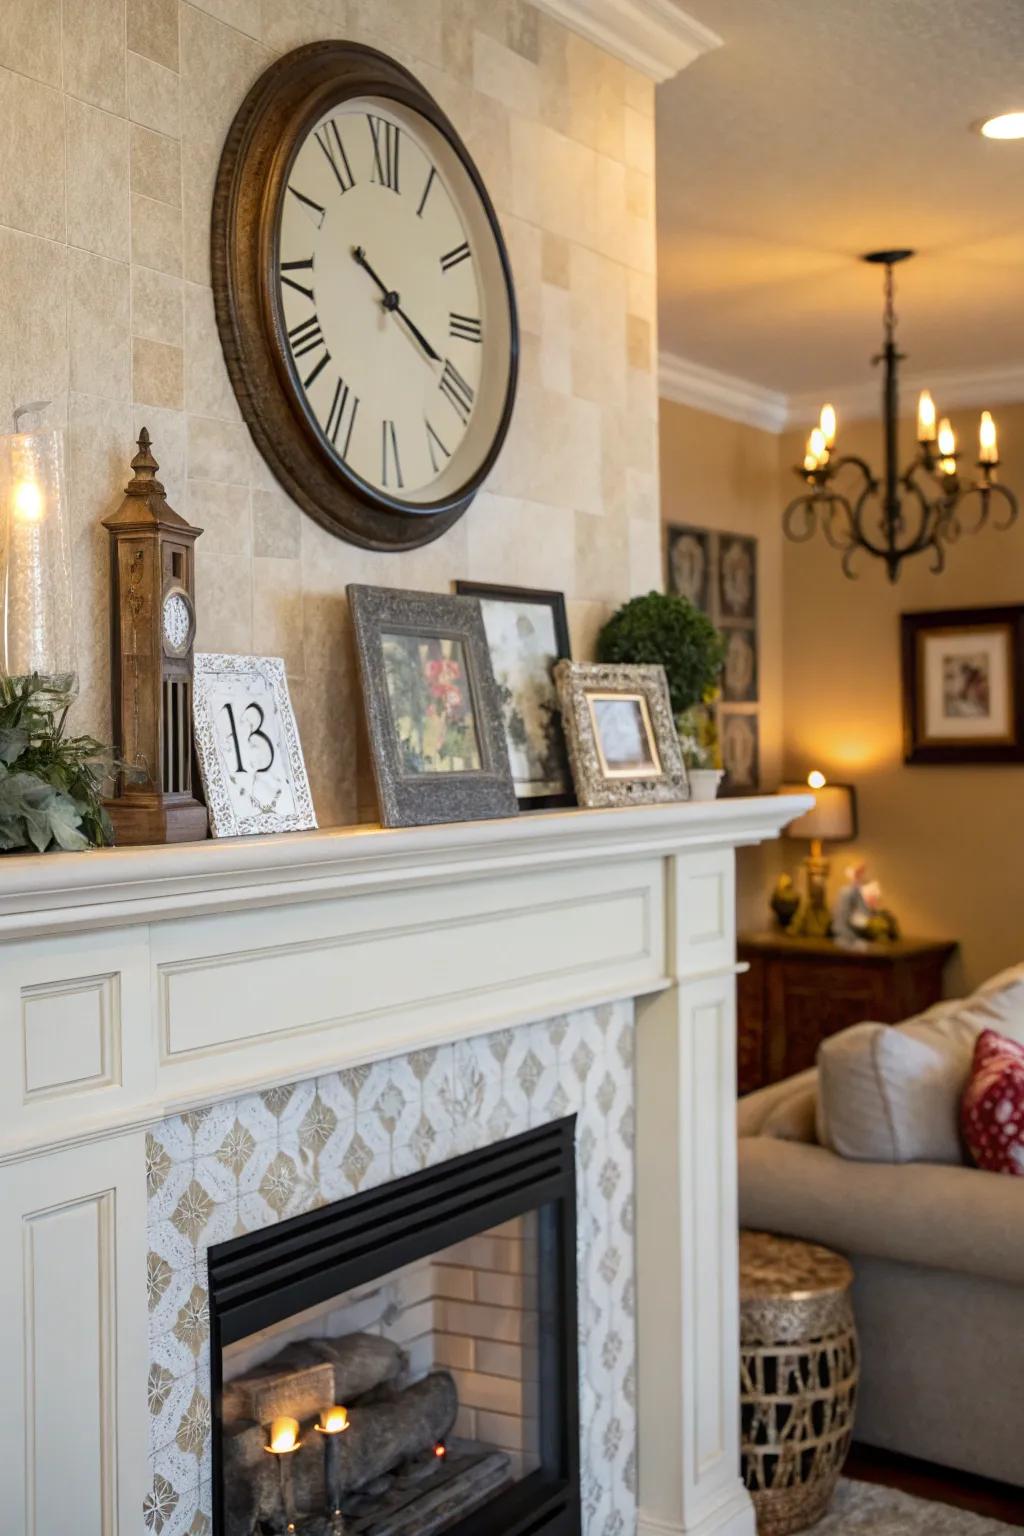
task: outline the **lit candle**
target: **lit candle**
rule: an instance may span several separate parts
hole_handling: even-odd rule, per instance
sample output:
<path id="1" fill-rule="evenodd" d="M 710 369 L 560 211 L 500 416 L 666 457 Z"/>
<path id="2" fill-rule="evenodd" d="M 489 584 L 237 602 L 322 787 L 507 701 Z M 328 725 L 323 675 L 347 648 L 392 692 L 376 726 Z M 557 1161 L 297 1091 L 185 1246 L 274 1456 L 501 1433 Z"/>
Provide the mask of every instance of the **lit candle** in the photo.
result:
<path id="1" fill-rule="evenodd" d="M 943 418 L 939 424 L 938 433 L 938 447 L 940 455 L 945 459 L 955 455 L 956 449 L 956 436 L 948 418 Z"/>
<path id="2" fill-rule="evenodd" d="M 979 429 L 979 462 L 989 464 L 998 464 L 997 432 L 995 424 L 990 412 L 986 410 L 981 413 Z"/>
<path id="3" fill-rule="evenodd" d="M 816 471 L 818 467 L 817 459 L 809 448 L 805 455 L 804 464 L 804 469 L 809 473 Z"/>
<path id="4" fill-rule="evenodd" d="M 920 443 L 930 443 L 935 440 L 936 424 L 936 408 L 929 390 L 923 390 L 919 395 L 917 422 L 917 436 Z"/>
<path id="5" fill-rule="evenodd" d="M 824 432 L 818 426 L 811 431 L 808 444 L 808 452 L 815 457 L 818 467 L 822 467 L 828 460 L 828 449 Z"/>
<path id="6" fill-rule="evenodd" d="M 818 770 L 812 770 L 808 775 L 807 782 L 809 787 L 816 791 L 826 786 L 826 779 L 824 774 Z"/>
<path id="7" fill-rule="evenodd" d="M 270 1444 L 268 1448 L 273 1454 L 284 1455 L 299 1449 L 299 1422 L 290 1417 L 283 1416 L 274 1419 L 271 1424 L 270 1431 Z"/>
<path id="8" fill-rule="evenodd" d="M 943 458 L 940 462 L 940 468 L 943 474 L 949 477 L 955 477 L 957 471 L 956 460 L 953 458 Z"/>
<path id="9" fill-rule="evenodd" d="M 329 1435 L 335 1435 L 348 1429 L 350 1422 L 347 1409 L 343 1406 L 335 1405 L 321 1414 L 321 1419 L 316 1427 L 319 1432 Z"/>
<path id="10" fill-rule="evenodd" d="M 820 415 L 820 428 L 826 448 L 830 450 L 834 445 L 837 427 L 837 418 L 835 408 L 830 404 L 826 403 L 822 408 Z"/>

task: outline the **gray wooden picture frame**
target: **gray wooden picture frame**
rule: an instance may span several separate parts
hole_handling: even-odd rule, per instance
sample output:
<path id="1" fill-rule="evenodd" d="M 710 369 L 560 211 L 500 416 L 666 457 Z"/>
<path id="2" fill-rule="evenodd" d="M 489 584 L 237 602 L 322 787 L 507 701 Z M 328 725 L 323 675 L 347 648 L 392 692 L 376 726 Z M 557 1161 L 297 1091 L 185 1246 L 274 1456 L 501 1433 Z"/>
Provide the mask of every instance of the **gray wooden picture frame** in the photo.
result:
<path id="1" fill-rule="evenodd" d="M 554 669 L 577 799 L 582 807 L 601 808 L 682 801 L 689 799 L 689 785 L 673 717 L 665 669 L 657 665 L 588 664 L 562 661 Z M 609 694 L 642 699 L 661 772 L 633 777 L 611 777 L 606 770 L 590 701 L 592 696 Z"/>
<path id="2" fill-rule="evenodd" d="M 423 825 L 512 816 L 519 810 L 509 765 L 501 707 L 479 602 L 472 598 L 350 584 L 347 591 L 353 625 L 381 822 L 386 827 Z M 468 689 L 479 767 L 438 771 L 410 768 L 404 756 L 392 704 L 384 642 L 386 635 L 458 644 L 461 649 L 459 683 Z"/>

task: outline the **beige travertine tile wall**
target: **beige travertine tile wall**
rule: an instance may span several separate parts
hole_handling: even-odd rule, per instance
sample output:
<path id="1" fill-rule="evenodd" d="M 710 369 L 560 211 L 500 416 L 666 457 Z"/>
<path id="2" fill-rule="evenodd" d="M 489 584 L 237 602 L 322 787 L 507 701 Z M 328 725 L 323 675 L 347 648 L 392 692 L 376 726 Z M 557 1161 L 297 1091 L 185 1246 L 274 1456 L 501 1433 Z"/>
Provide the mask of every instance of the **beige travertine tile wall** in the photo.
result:
<path id="1" fill-rule="evenodd" d="M 137 428 L 148 424 L 173 505 L 206 530 L 197 547 L 199 648 L 284 655 L 322 826 L 367 816 L 365 764 L 357 764 L 358 702 L 343 591 L 350 580 L 446 591 L 456 576 L 562 588 L 568 596 L 576 655 L 588 655 L 596 629 L 615 603 L 660 582 L 657 442 L 653 86 L 520 0 L 0 0 L 0 417 L 24 400 L 51 399 L 55 418 L 67 420 L 82 691 L 74 724 L 108 736 L 107 539 L 98 522 L 118 501 Z M 323 532 L 283 494 L 255 451 L 237 409 L 221 357 L 209 284 L 209 207 L 221 143 L 245 90 L 278 53 L 331 35 L 375 44 L 414 70 L 451 116 L 481 168 L 507 234 L 517 285 L 522 329 L 522 382 L 509 441 L 485 490 L 454 530 L 425 550 L 391 557 L 368 554 Z"/>

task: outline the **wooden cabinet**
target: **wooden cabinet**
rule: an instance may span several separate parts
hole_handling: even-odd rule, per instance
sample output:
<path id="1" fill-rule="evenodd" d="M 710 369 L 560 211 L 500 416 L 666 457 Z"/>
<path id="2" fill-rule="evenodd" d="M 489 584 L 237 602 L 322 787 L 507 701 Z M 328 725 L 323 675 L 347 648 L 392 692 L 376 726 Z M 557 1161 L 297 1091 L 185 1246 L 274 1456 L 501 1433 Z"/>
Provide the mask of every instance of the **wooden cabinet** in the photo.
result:
<path id="1" fill-rule="evenodd" d="M 814 1065 L 819 1042 L 852 1024 L 865 1020 L 895 1023 L 926 1008 L 943 996 L 943 968 L 956 947 L 954 942 L 909 939 L 857 949 L 838 945 L 830 940 L 788 938 L 781 932 L 740 936 L 737 957 L 749 967 L 738 983 L 738 1087 L 741 1094 L 790 1076 Z"/>

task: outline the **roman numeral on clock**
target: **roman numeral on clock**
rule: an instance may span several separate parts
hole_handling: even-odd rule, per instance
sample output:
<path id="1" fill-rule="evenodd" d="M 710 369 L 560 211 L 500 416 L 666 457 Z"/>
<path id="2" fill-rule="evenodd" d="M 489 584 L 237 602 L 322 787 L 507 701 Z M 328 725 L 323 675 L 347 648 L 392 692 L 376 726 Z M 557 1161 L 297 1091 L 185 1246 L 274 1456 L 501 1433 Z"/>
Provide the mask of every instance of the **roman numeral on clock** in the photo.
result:
<path id="1" fill-rule="evenodd" d="M 447 398 L 464 423 L 468 422 L 474 399 L 474 391 L 450 361 L 446 359 L 442 376 L 438 388 Z"/>
<path id="2" fill-rule="evenodd" d="M 429 452 L 433 470 L 435 475 L 451 456 L 449 451 L 429 421 L 425 421 Z M 440 450 L 441 459 L 438 458 L 436 450 Z"/>
<path id="3" fill-rule="evenodd" d="M 315 137 L 330 165 L 338 184 L 342 195 L 353 187 L 355 183 L 342 139 L 335 119 L 331 118 L 322 128 L 316 131 Z"/>
<path id="4" fill-rule="evenodd" d="M 288 262 L 281 261 L 281 282 L 289 286 L 311 301 L 315 301 L 315 295 L 313 289 L 305 286 L 292 277 L 284 275 L 289 272 L 307 270 L 312 272 L 314 265 L 314 257 L 306 259 Z"/>
<path id="5" fill-rule="evenodd" d="M 482 343 L 482 324 L 480 320 L 451 312 L 449 334 L 451 338 L 462 339 L 474 343 Z"/>
<path id="6" fill-rule="evenodd" d="M 440 262 L 443 273 L 449 271 L 470 257 L 471 253 L 469 243 L 465 241 L 441 257 Z"/>
<path id="7" fill-rule="evenodd" d="M 317 350 L 322 350 L 322 355 L 309 374 L 303 381 L 303 386 L 307 391 L 330 359 L 330 354 L 326 347 L 319 321 L 315 313 L 311 318 L 298 324 L 287 333 L 293 357 L 297 360 Z"/>
<path id="8" fill-rule="evenodd" d="M 308 215 L 313 221 L 318 229 L 322 227 L 326 213 L 325 208 L 289 183 L 288 190 L 306 210 Z"/>
<path id="9" fill-rule="evenodd" d="M 393 473 L 393 482 L 398 490 L 404 487 L 400 465 L 395 425 L 394 421 L 385 419 L 382 423 L 382 485 L 386 489 L 392 481 L 389 477 Z"/>
<path id="10" fill-rule="evenodd" d="M 344 381 L 339 376 L 329 411 L 325 429 L 333 444 L 338 447 L 338 432 L 343 432 L 343 441 L 339 450 L 341 459 L 346 460 L 360 402 L 358 397 L 353 396 Z"/>
<path id="11" fill-rule="evenodd" d="M 401 133 L 399 127 L 387 120 L 367 113 L 367 118 L 372 139 L 373 159 L 372 181 L 395 192 L 400 193 L 399 172 L 399 162 Z"/>

